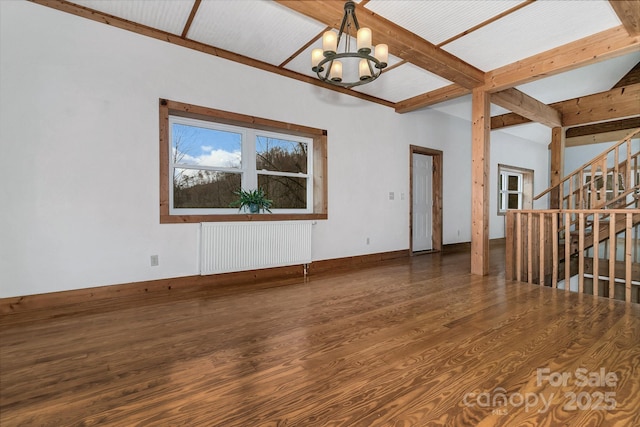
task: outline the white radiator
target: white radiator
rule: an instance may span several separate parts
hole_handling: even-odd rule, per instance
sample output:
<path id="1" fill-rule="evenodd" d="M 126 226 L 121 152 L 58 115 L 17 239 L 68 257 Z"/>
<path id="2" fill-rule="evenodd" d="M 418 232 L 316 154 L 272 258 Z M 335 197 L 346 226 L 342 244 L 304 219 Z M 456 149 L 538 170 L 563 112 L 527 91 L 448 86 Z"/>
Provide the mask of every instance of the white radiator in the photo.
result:
<path id="1" fill-rule="evenodd" d="M 311 263 L 311 247 L 312 221 L 273 221 L 275 222 L 201 223 L 200 248 L 200 274 L 205 275 L 292 265 Z"/>

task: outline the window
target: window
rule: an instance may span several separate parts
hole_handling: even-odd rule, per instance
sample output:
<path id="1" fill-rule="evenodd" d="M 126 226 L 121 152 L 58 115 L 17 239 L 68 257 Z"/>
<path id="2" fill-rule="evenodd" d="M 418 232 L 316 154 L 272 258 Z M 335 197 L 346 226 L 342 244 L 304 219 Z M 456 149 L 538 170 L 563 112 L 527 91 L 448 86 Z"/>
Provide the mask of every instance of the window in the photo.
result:
<path id="1" fill-rule="evenodd" d="M 508 209 L 532 209 L 533 184 L 533 170 L 502 165 L 498 165 L 498 214 L 504 215 Z"/>
<path id="2" fill-rule="evenodd" d="M 326 131 L 164 100 L 160 101 L 160 165 L 161 193 L 160 214 L 162 223 L 189 222 L 297 219 L 327 219 L 326 192 Z M 260 187 L 273 202 L 271 213 L 249 214 L 230 206 L 237 198 L 236 192 L 241 189 L 250 190 Z"/>
<path id="3" fill-rule="evenodd" d="M 503 171 L 500 174 L 499 190 L 500 194 L 500 204 L 499 209 L 502 213 L 509 209 L 522 209 L 523 203 L 523 174 L 515 172 Z"/>
<path id="4" fill-rule="evenodd" d="M 587 194 L 586 206 L 592 209 L 598 205 L 603 204 L 614 199 L 616 197 L 624 192 L 625 188 L 623 175 L 618 172 L 618 179 L 617 188 L 615 188 L 615 181 L 613 178 L 614 174 L 613 171 L 607 173 L 605 178 L 601 170 L 595 173 L 594 181 L 592 186 L 591 180 L 592 178 L 591 173 L 585 172 L 583 176 L 585 181 L 583 183 L 586 188 L 586 196 Z M 592 202 L 592 190 L 594 190 L 595 194 L 594 200 Z M 603 196 L 602 191 L 605 186 L 606 181 L 606 187 L 604 190 L 604 198 Z"/>

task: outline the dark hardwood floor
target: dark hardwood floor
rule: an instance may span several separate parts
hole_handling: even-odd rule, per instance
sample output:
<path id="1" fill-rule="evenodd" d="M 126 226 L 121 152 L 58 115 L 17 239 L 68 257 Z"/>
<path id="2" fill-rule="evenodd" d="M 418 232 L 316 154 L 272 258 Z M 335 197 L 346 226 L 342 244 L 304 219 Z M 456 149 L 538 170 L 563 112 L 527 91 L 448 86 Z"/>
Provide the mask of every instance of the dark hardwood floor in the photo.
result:
<path id="1" fill-rule="evenodd" d="M 160 294 L 4 315 L 0 321 L 0 426 L 432 426 L 640 426 L 640 306 L 503 280 L 503 251 L 493 248 L 492 275 L 483 277 L 469 275 L 469 252 L 424 255 L 381 263 L 367 268 L 331 272 L 309 278 L 211 290 L 179 289 Z"/>

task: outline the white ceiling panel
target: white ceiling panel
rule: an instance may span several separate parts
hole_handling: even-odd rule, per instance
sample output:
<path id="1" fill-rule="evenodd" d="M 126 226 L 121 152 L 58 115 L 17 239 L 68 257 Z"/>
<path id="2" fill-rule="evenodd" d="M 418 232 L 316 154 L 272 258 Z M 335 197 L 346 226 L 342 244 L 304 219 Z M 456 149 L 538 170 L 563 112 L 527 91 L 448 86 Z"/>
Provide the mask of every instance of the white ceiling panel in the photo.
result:
<path id="1" fill-rule="evenodd" d="M 441 102 L 437 104 L 426 107 L 426 109 L 439 111 L 440 112 L 469 121 L 471 121 L 472 107 L 471 109 L 472 99 L 472 95 L 466 95 L 464 96 Z"/>
<path id="2" fill-rule="evenodd" d="M 455 1 L 447 0 L 418 1 L 412 0 L 371 0 L 365 7 L 375 13 L 403 27 L 434 44 L 438 44 L 471 28 L 519 4 L 523 0 L 459 0 Z"/>
<path id="3" fill-rule="evenodd" d="M 121 18 L 178 35 L 182 33 L 194 4 L 194 0 L 130 0 L 126 1 L 106 0 L 72 0 L 70 2 L 83 6 Z"/>
<path id="4" fill-rule="evenodd" d="M 635 52 L 630 54 L 604 61 L 571 71 L 552 76 L 519 86 L 518 89 L 544 103 L 553 103 L 610 90 L 616 83 L 640 61 L 640 52 Z"/>
<path id="5" fill-rule="evenodd" d="M 493 131 L 491 132 L 499 132 L 510 135 L 517 136 L 517 137 L 537 143 L 547 145 L 551 142 L 551 137 L 552 129 L 546 126 L 538 123 L 528 123 L 521 125 L 508 127 Z"/>
<path id="6" fill-rule="evenodd" d="M 436 110 L 471 122 L 472 106 L 472 98 L 470 94 L 465 96 L 456 98 L 449 100 L 427 107 L 429 109 Z M 510 111 L 494 104 L 490 104 L 490 113 L 491 117 L 503 114 L 510 113 Z"/>
<path id="7" fill-rule="evenodd" d="M 355 87 L 354 90 L 393 102 L 398 102 L 451 84 L 453 83 L 414 65 L 408 62 L 393 69 L 383 73 L 378 79 L 369 84 Z"/>
<path id="8" fill-rule="evenodd" d="M 463 60 L 485 71 L 489 71 L 539 53 L 613 27 L 619 26 L 620 22 L 607 0 L 581 0 L 571 1 L 549 0 L 540 0 L 442 47 Z"/>
<path id="9" fill-rule="evenodd" d="M 240 1 L 202 1 L 187 37 L 194 40 L 278 66 L 327 27 L 320 23 L 295 12 L 272 1 L 258 0 L 244 0 Z"/>
<path id="10" fill-rule="evenodd" d="M 536 143 L 547 144 L 550 142 L 551 134 L 551 128 L 538 123 L 528 123 L 520 125 L 508 127 L 493 131 L 491 132 L 501 132 L 510 135 L 516 136 Z M 469 121 L 471 121 L 472 105 L 471 94 L 466 96 L 442 102 L 427 108 Z M 508 113 L 509 111 L 491 104 L 491 116 Z"/>

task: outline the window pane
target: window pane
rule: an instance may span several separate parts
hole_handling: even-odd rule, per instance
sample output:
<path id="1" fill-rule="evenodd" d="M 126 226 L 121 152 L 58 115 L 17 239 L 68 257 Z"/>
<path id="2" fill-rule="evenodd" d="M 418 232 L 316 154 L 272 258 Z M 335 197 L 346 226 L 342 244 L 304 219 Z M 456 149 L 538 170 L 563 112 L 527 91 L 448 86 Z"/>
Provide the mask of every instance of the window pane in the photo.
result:
<path id="1" fill-rule="evenodd" d="M 174 194 L 173 196 L 174 208 L 227 208 L 238 197 L 233 193 L 241 188 L 241 173 L 230 173 L 206 170 L 200 170 L 182 169 L 176 168 L 174 175 Z"/>
<path id="2" fill-rule="evenodd" d="M 613 174 L 610 172 L 607 176 L 607 190 L 612 191 L 615 183 L 614 182 Z M 624 189 L 623 182 L 623 176 L 622 174 L 618 174 L 618 180 L 619 190 Z"/>
<path id="3" fill-rule="evenodd" d="M 508 190 L 511 191 L 518 191 L 519 189 L 519 176 L 515 175 L 509 175 L 508 178 Z"/>
<path id="4" fill-rule="evenodd" d="M 241 152 L 242 134 L 176 123 L 172 123 L 172 163 L 179 164 L 232 168 L 241 168 Z"/>
<path id="5" fill-rule="evenodd" d="M 264 190 L 268 199 L 273 200 L 273 204 L 272 209 L 305 209 L 307 204 L 307 179 L 305 178 L 263 175 L 258 174 L 258 187 Z"/>
<path id="6" fill-rule="evenodd" d="M 256 141 L 256 169 L 263 170 L 297 173 L 307 173 L 307 144 L 301 142 L 285 140 L 263 136 L 257 136 Z"/>
<path id="7" fill-rule="evenodd" d="M 598 190 L 602 189 L 603 185 L 604 185 L 603 178 L 601 175 L 595 177 L 594 182 L 595 189 Z"/>
<path id="8" fill-rule="evenodd" d="M 509 194 L 508 197 L 508 209 L 519 209 L 519 194 Z"/>
<path id="9" fill-rule="evenodd" d="M 498 209 L 501 212 L 506 211 L 506 194 L 501 192 L 498 203 L 499 204 Z"/>

